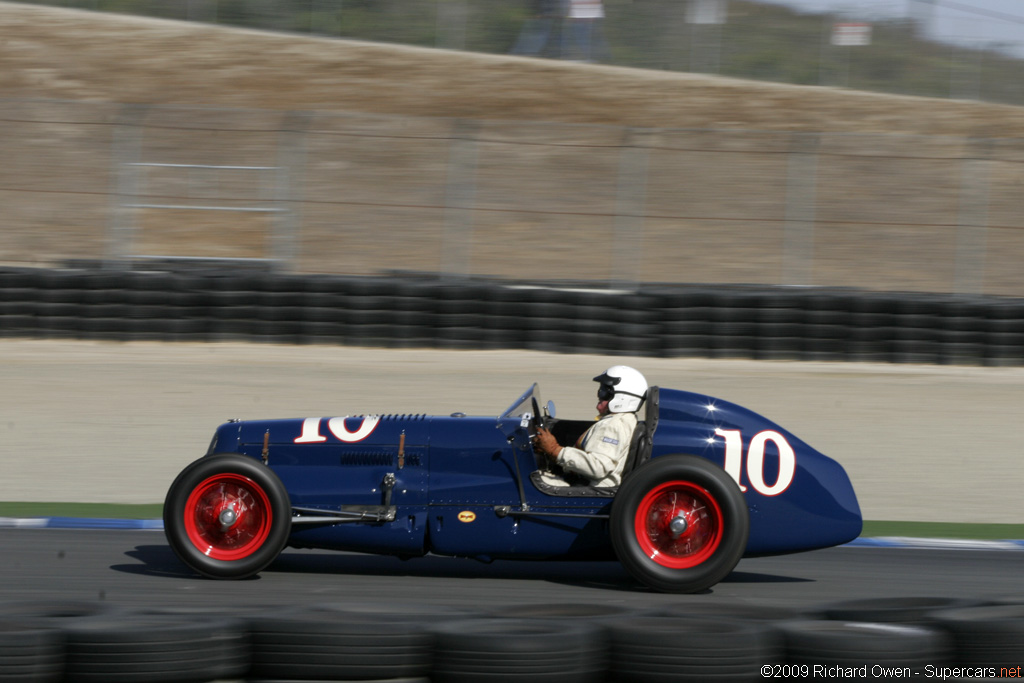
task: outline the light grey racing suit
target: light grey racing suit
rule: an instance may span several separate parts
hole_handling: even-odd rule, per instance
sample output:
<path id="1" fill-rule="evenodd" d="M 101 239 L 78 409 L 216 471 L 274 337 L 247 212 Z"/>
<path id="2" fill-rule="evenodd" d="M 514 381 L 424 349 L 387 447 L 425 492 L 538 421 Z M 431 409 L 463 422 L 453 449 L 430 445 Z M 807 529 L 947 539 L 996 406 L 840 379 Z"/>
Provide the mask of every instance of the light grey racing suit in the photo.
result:
<path id="1" fill-rule="evenodd" d="M 635 413 L 614 413 L 604 416 L 586 431 L 574 447 L 563 447 L 556 461 L 563 470 L 581 475 L 588 480 L 591 486 L 604 487 L 616 487 L 620 485 L 624 466 L 628 455 L 630 443 L 637 421 Z M 545 476 L 544 480 L 555 485 L 560 485 L 550 476 Z M 564 480 L 560 480 L 562 485 L 566 485 Z"/>

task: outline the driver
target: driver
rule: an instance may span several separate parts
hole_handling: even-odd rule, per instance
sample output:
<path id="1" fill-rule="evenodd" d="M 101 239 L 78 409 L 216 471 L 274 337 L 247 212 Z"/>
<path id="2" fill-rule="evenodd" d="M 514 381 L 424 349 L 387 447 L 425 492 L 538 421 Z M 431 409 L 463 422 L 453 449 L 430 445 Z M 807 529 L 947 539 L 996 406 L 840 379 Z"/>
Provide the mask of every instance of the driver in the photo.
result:
<path id="1" fill-rule="evenodd" d="M 548 429 L 539 428 L 534 443 L 536 452 L 548 457 L 566 473 L 581 476 L 590 486 L 605 487 L 616 487 L 620 484 L 632 437 L 638 421 L 636 414 L 646 396 L 648 385 L 641 372 L 627 366 L 615 365 L 593 379 L 599 383 L 597 409 L 599 413 L 599 420 L 581 436 L 574 446 L 562 447 Z M 569 481 L 546 473 L 543 478 L 547 483 L 558 486 L 569 486 Z"/>

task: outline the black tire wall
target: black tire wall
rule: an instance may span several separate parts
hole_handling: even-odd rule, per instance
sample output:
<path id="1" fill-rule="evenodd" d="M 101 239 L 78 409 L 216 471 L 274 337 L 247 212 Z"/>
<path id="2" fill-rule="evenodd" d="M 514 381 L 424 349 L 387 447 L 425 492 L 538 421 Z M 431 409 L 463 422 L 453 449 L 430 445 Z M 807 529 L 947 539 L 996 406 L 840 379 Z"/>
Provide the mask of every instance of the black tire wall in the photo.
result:
<path id="1" fill-rule="evenodd" d="M 154 681 L 190 683 L 233 680 L 294 681 L 327 680 L 457 683 L 482 681 L 579 683 L 667 681 L 755 681 L 767 678 L 854 677 L 860 679 L 902 676 L 953 679 L 968 666 L 971 676 L 989 679 L 1018 674 L 1019 646 L 1024 629 L 1024 605 L 1014 602 L 948 609 L 952 599 L 927 597 L 910 599 L 875 599 L 820 606 L 802 615 L 770 604 L 728 602 L 678 603 L 662 611 L 598 608 L 581 604 L 520 604 L 497 615 L 427 604 L 353 603 L 306 606 L 236 606 L 228 619 L 216 605 L 127 607 L 105 603 L 0 602 L 0 679 L 7 681 Z M 833 608 L 846 613 L 839 621 L 820 618 Z M 882 615 L 880 622 L 847 619 Z"/>
<path id="2" fill-rule="evenodd" d="M 78 268 L 58 269 L 0 268 L 0 337 L 175 341 L 248 341 L 278 343 L 473 349 L 526 349 L 552 352 L 650 356 L 1024 366 L 1024 299 L 897 292 L 741 286 L 643 285 L 629 291 L 609 289 L 605 283 L 526 283 L 473 280 L 446 280 L 424 276 L 353 277 L 220 271 L 168 272 Z"/>

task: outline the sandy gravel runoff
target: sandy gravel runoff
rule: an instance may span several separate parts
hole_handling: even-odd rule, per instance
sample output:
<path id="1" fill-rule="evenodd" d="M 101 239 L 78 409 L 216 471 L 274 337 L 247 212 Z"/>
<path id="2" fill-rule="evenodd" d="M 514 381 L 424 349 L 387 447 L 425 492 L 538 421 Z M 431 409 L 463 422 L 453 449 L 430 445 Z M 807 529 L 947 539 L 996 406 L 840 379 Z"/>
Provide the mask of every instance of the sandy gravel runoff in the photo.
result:
<path id="1" fill-rule="evenodd" d="M 593 416 L 593 375 L 620 361 L 640 368 L 653 384 L 707 393 L 760 411 L 844 465 L 851 476 L 867 520 L 1024 523 L 1022 500 L 1024 424 L 1024 368 L 996 368 L 602 357 L 514 351 L 392 350 L 323 346 L 283 346 L 234 343 L 204 344 L 114 343 L 74 341 L 0 340 L 0 500 L 159 503 L 178 470 L 205 451 L 215 426 L 229 418 L 295 417 L 385 413 L 405 413 L 497 415 L 535 379 L 563 417 L 585 419 Z"/>

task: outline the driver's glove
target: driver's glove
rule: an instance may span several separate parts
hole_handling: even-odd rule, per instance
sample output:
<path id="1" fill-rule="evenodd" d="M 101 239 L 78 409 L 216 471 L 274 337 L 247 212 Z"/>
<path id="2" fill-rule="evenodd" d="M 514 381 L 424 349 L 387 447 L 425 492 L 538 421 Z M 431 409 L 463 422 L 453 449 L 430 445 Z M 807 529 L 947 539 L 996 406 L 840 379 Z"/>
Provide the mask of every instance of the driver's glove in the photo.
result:
<path id="1" fill-rule="evenodd" d="M 542 428 L 538 428 L 534 441 L 535 450 L 552 458 L 557 458 L 562 449 L 553 435 L 546 429 Z"/>

